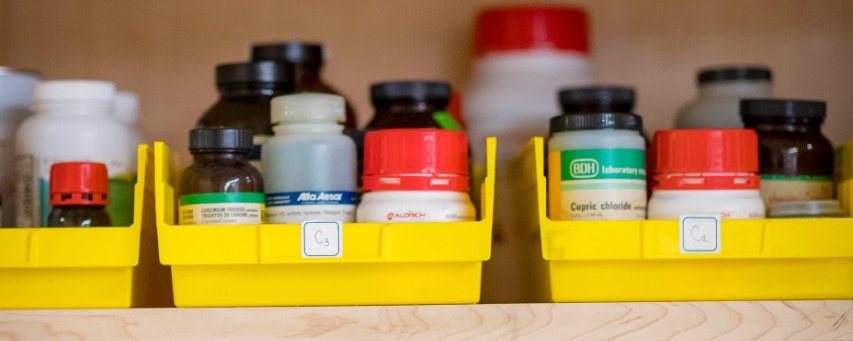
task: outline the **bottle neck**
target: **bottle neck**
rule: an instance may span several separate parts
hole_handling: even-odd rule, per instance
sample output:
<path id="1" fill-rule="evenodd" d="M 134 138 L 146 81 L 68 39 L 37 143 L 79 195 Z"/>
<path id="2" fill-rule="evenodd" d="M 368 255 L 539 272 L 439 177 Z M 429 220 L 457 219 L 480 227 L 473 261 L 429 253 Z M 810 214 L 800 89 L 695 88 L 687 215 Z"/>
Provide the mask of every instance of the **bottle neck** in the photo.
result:
<path id="1" fill-rule="evenodd" d="M 244 152 L 239 153 L 237 152 L 193 152 L 192 155 L 195 162 L 199 164 L 222 163 L 239 163 L 248 162 L 249 158 L 248 154 Z"/>
<path id="2" fill-rule="evenodd" d="M 344 128 L 342 125 L 335 122 L 326 121 L 324 122 L 290 122 L 282 124 L 277 124 L 272 127 L 276 135 L 285 134 L 341 134 Z"/>
<path id="3" fill-rule="evenodd" d="M 803 122 L 793 123 L 788 122 L 784 123 L 749 123 L 745 124 L 745 128 L 753 129 L 759 132 L 779 132 L 798 133 L 821 134 L 820 123 L 801 123 Z"/>
<path id="4" fill-rule="evenodd" d="M 763 98 L 772 96 L 772 84 L 767 81 L 743 80 L 736 81 L 716 82 L 703 84 L 699 86 L 699 92 L 700 96 L 711 96 L 715 97 L 728 96 L 735 96 L 743 98 L 751 97 L 758 98 Z"/>
<path id="5" fill-rule="evenodd" d="M 295 76 L 296 82 L 300 87 L 304 87 L 318 84 L 322 83 L 320 76 L 320 73 L 322 65 L 317 65 L 302 63 L 293 63 L 294 67 Z"/>
<path id="6" fill-rule="evenodd" d="M 56 103 L 36 104 L 34 107 L 34 111 L 39 114 L 56 115 L 90 116 L 110 116 L 113 106 L 108 102 L 68 102 L 66 103 Z"/>
<path id="7" fill-rule="evenodd" d="M 236 84 L 228 84 L 218 86 L 220 97 L 231 99 L 265 99 L 266 101 L 275 96 L 287 93 L 291 90 L 287 87 L 277 84 L 250 84 L 238 83 Z"/>
<path id="8" fill-rule="evenodd" d="M 477 58 L 475 66 L 475 73 L 492 74 L 505 74 L 524 73 L 531 74 L 544 73 L 565 72 L 589 78 L 589 65 L 588 56 L 580 52 L 549 49 L 537 49 L 488 53 Z"/>

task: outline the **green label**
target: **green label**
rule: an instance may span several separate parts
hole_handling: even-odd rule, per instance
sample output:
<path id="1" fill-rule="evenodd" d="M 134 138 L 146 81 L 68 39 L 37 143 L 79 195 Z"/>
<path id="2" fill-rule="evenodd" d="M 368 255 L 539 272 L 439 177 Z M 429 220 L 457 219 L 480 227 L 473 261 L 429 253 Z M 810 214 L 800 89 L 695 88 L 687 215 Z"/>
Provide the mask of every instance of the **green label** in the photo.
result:
<path id="1" fill-rule="evenodd" d="M 764 174 L 760 176 L 760 180 L 775 181 L 799 181 L 816 182 L 820 182 L 833 181 L 833 178 L 830 176 L 814 176 L 808 175 L 792 176 L 769 174 Z"/>
<path id="2" fill-rule="evenodd" d="M 247 192 L 242 192 L 240 193 L 208 193 L 184 195 L 179 198 L 179 205 L 213 204 L 224 203 L 252 203 L 265 204 L 265 193 Z"/>
<path id="3" fill-rule="evenodd" d="M 561 181 L 582 180 L 621 179 L 628 180 L 646 180 L 645 159 L 645 154 L 644 150 L 628 149 L 587 149 L 585 150 L 568 150 L 560 152 L 561 172 Z"/>

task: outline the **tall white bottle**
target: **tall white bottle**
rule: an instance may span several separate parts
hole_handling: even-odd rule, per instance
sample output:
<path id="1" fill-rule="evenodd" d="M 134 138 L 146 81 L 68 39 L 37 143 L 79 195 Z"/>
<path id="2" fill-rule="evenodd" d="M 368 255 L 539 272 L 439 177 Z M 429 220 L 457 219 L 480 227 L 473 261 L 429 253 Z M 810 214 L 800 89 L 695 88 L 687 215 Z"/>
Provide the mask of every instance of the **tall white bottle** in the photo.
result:
<path id="1" fill-rule="evenodd" d="M 340 221 L 346 223 L 355 221 L 356 168 L 356 147 L 352 139 L 342 134 L 345 117 L 344 98 L 335 94 L 303 93 L 274 97 L 271 103 L 271 113 L 274 135 L 263 144 L 261 157 L 264 161 L 262 171 L 265 183 L 267 223 L 283 223 L 292 224 L 310 220 Z"/>
<path id="2" fill-rule="evenodd" d="M 520 302 L 529 301 L 528 293 L 532 291 L 524 276 L 509 275 L 523 272 L 523 268 L 531 268 L 521 263 L 522 254 L 531 246 L 521 241 L 530 241 L 529 236 L 524 236 L 512 214 L 515 210 L 506 167 L 508 161 L 517 156 L 528 141 L 535 136 L 548 136 L 550 118 L 561 113 L 556 96 L 560 88 L 590 84 L 586 14 L 578 8 L 559 6 L 530 6 L 497 7 L 486 9 L 479 14 L 476 25 L 475 60 L 473 74 L 463 98 L 463 114 L 466 120 L 472 159 L 473 199 L 480 200 L 479 187 L 485 172 L 485 139 L 490 136 L 497 136 L 496 184 L 493 233 L 495 242 L 492 249 L 492 260 L 484 265 L 483 302 Z"/>
<path id="3" fill-rule="evenodd" d="M 139 100 L 136 93 L 127 91 L 117 91 L 114 102 L 113 116 L 120 122 L 125 124 L 130 133 L 128 153 L 134 156 L 131 160 L 131 169 L 136 170 L 138 145 L 147 143 L 148 141 L 137 125 L 139 117 Z"/>
<path id="4" fill-rule="evenodd" d="M 739 129 L 745 127 L 739 114 L 740 100 L 744 98 L 768 98 L 772 96 L 772 76 L 770 68 L 760 67 L 738 66 L 728 66 L 702 69 L 698 72 L 697 79 L 699 92 L 698 97 L 686 105 L 679 112 L 674 126 L 679 129 L 707 129 L 728 128 Z"/>
<path id="5" fill-rule="evenodd" d="M 35 87 L 33 96 L 34 114 L 23 122 L 16 135 L 16 172 L 17 176 L 16 225 L 21 227 L 46 226 L 46 218 L 50 208 L 48 204 L 49 172 L 52 163 L 68 161 L 87 161 L 107 164 L 110 181 L 110 194 L 111 200 L 108 210 L 115 226 L 127 226 L 132 222 L 133 180 L 135 169 L 130 168 L 132 156 L 127 153 L 130 134 L 126 126 L 111 117 L 116 88 L 112 82 L 90 80 L 56 80 L 40 82 Z"/>

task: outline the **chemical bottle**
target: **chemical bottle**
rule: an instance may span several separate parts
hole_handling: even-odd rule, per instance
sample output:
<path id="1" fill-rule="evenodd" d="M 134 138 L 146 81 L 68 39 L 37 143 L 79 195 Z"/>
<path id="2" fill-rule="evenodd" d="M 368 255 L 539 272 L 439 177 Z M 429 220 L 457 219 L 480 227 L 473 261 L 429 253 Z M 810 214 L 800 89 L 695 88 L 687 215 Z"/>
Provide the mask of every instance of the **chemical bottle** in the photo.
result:
<path id="1" fill-rule="evenodd" d="M 549 193 L 549 206 L 550 218 L 556 220 L 643 220 L 646 215 L 646 191 L 645 142 L 640 133 L 643 124 L 640 116 L 631 113 L 611 112 L 596 112 L 554 116 L 550 123 L 551 136 L 548 141 Z"/>
<path id="2" fill-rule="evenodd" d="M 718 214 L 723 218 L 765 218 L 765 208 L 759 192 L 760 181 L 758 174 L 758 140 L 755 131 L 748 129 L 682 129 L 680 130 L 662 130 L 655 133 L 653 145 L 657 155 L 653 181 L 653 192 L 648 204 L 648 219 L 678 219 L 681 214 Z"/>
<path id="3" fill-rule="evenodd" d="M 112 117 L 115 93 L 115 86 L 112 82 L 92 80 L 54 80 L 37 83 L 33 93 L 34 114 L 23 122 L 16 135 L 17 188 L 16 215 L 17 226 L 26 227 L 45 226 L 50 208 L 48 202 L 51 164 L 65 161 L 86 161 L 106 164 L 109 178 L 109 195 L 111 199 L 107 208 L 114 226 L 129 226 L 133 221 L 133 191 L 135 171 L 131 166 L 134 156 L 127 153 L 131 134 L 127 127 Z"/>
<path id="4" fill-rule="evenodd" d="M 0 203 L 2 203 L 0 226 L 5 227 L 15 226 L 15 208 L 16 204 L 15 189 L 17 182 L 15 178 L 15 134 L 21 124 L 30 114 L 33 88 L 40 79 L 39 73 L 32 71 L 24 70 L 8 67 L 0 66 Z"/>
<path id="5" fill-rule="evenodd" d="M 470 221 L 476 219 L 476 212 L 468 192 L 469 188 L 467 144 L 466 136 L 463 132 L 439 129 L 416 128 L 378 130 L 367 132 L 365 140 L 365 153 L 362 203 L 357 207 L 357 222 L 439 222 Z"/>
<path id="6" fill-rule="evenodd" d="M 109 202 L 109 183 L 106 164 L 90 162 L 63 162 L 52 164 L 50 172 L 50 204 L 52 208 L 49 214 L 47 226 L 52 227 L 90 227 L 94 226 L 101 227 L 113 225 L 105 207 Z"/>
<path id="7" fill-rule="evenodd" d="M 121 122 L 127 125 L 129 130 L 131 131 L 131 146 L 130 153 L 137 154 L 137 145 L 148 143 L 147 139 L 138 126 L 139 112 L 139 100 L 137 94 L 129 91 L 117 91 L 115 99 L 114 110 L 114 117 Z"/>
<path id="8" fill-rule="evenodd" d="M 370 130 L 393 128 L 455 128 L 442 125 L 448 117 L 452 118 L 447 110 L 451 97 L 451 88 L 450 83 L 430 81 L 417 81 L 408 81 L 386 82 L 372 84 L 370 90 L 372 103 L 375 109 L 374 116 L 365 129 Z"/>
<path id="9" fill-rule="evenodd" d="M 342 94 L 331 86 L 320 76 L 325 60 L 325 53 L 324 46 L 319 43 L 297 42 L 285 42 L 281 43 L 274 43 L 253 45 L 251 49 L 251 61 L 262 61 L 267 60 L 288 63 L 293 65 L 295 74 L 295 85 L 294 92 L 299 93 L 305 92 L 333 94 L 343 96 Z M 346 118 L 344 124 L 345 129 L 355 129 L 357 124 L 355 111 L 345 97 Z"/>
<path id="10" fill-rule="evenodd" d="M 761 194 L 767 209 L 771 209 L 773 204 L 778 202 L 824 200 L 833 199 L 834 185 L 833 180 L 835 152 L 831 143 L 821 132 L 821 127 L 826 115 L 826 103 L 822 101 L 812 101 L 773 99 L 745 99 L 740 102 L 740 114 L 746 128 L 753 129 L 758 133 L 758 148 L 759 170 L 761 178 Z"/>
<path id="11" fill-rule="evenodd" d="M 260 62 L 221 64 L 216 67 L 216 82 L 220 96 L 217 102 L 199 119 L 197 127 L 224 127 L 246 129 L 250 129 L 254 137 L 254 146 L 250 158 L 256 168 L 261 169 L 261 146 L 266 139 L 272 135 L 272 127 L 269 120 L 270 102 L 273 97 L 292 92 L 294 85 L 294 74 L 293 65 L 269 61 Z"/>
<path id="12" fill-rule="evenodd" d="M 675 127 L 681 129 L 704 128 L 744 128 L 739 113 L 739 106 L 741 98 L 766 98 L 772 96 L 771 69 L 764 67 L 732 66 L 701 69 L 698 73 L 697 77 L 699 96 L 681 109 L 678 114 L 675 123 Z"/>
<path id="13" fill-rule="evenodd" d="M 217 128 L 200 128 L 189 131 L 189 150 L 193 157 L 193 163 L 183 171 L 180 177 L 178 189 L 179 207 L 179 224 L 184 225 L 210 225 L 259 224 L 263 223 L 265 206 L 264 193 L 264 182 L 260 171 L 250 164 L 249 157 L 253 149 L 253 138 L 251 129 Z"/>
<path id="14" fill-rule="evenodd" d="M 344 223 L 355 222 L 356 166 L 356 147 L 353 140 L 342 134 L 344 116 L 344 98 L 336 94 L 303 93 L 276 97 L 272 101 L 271 118 L 275 135 L 266 141 L 263 148 L 264 167 L 262 172 L 266 181 L 267 223 L 299 223 L 309 220 L 339 221 Z"/>

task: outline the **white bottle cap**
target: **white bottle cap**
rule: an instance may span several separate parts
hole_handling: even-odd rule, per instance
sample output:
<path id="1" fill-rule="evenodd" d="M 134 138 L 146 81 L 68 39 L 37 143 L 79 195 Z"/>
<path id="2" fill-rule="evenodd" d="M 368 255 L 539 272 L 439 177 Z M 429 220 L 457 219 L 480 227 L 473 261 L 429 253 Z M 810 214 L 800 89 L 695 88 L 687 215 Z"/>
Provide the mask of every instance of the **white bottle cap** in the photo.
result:
<path id="1" fill-rule="evenodd" d="M 122 122 L 130 124 L 136 123 L 138 121 L 139 101 L 136 93 L 127 91 L 118 91 L 115 96 L 114 103 L 114 115 L 116 119 Z"/>
<path id="2" fill-rule="evenodd" d="M 115 86 L 112 82 L 93 80 L 52 80 L 38 83 L 34 89 L 33 98 L 34 104 L 56 103 L 86 101 L 93 101 L 97 102 L 104 101 L 111 104 L 115 95 Z"/>
<path id="3" fill-rule="evenodd" d="M 272 124 L 284 124 L 298 122 L 336 122 L 341 123 L 345 120 L 344 97 L 332 94 L 310 93 L 301 93 L 278 96 L 272 99 L 271 106 L 271 120 Z"/>

